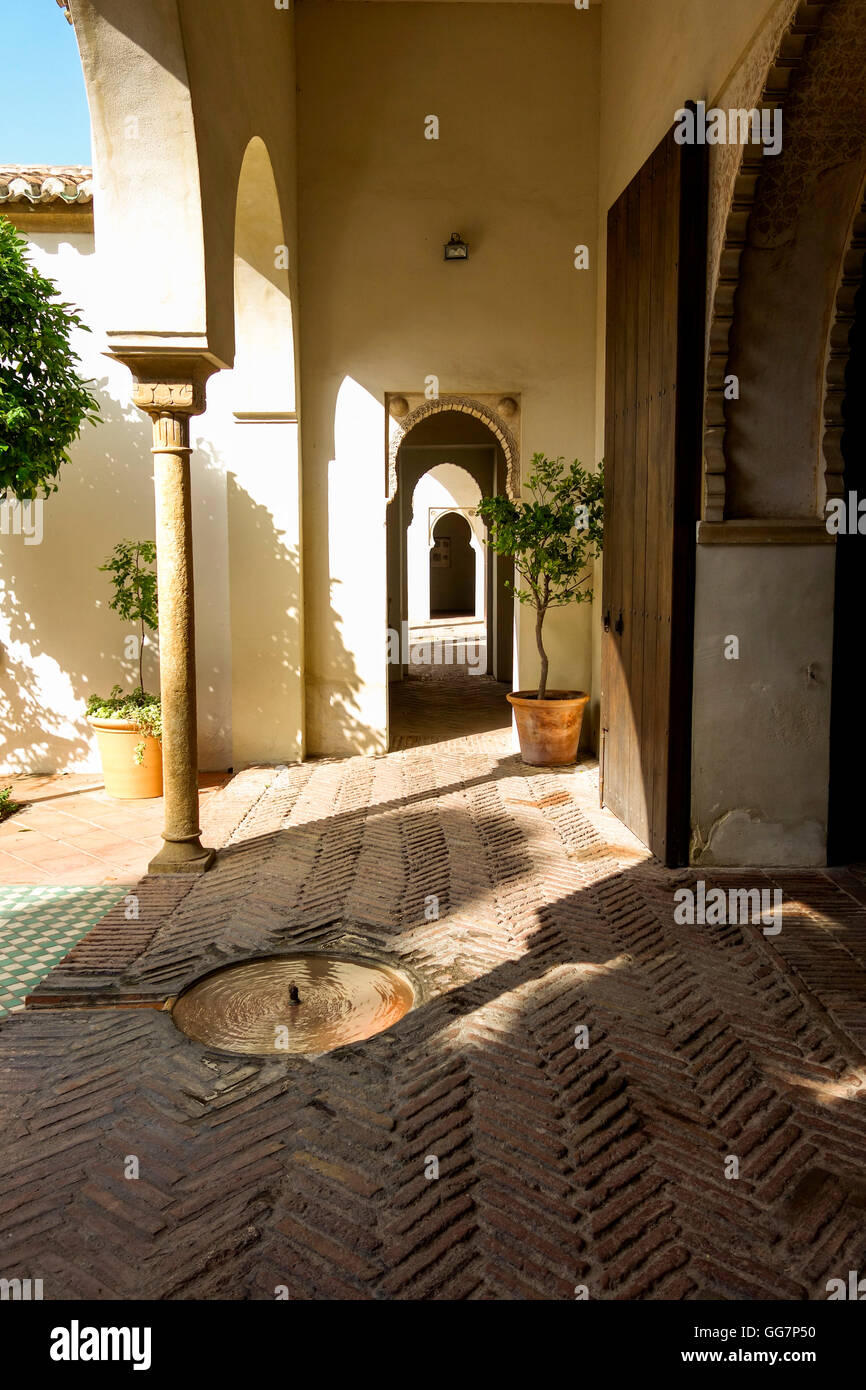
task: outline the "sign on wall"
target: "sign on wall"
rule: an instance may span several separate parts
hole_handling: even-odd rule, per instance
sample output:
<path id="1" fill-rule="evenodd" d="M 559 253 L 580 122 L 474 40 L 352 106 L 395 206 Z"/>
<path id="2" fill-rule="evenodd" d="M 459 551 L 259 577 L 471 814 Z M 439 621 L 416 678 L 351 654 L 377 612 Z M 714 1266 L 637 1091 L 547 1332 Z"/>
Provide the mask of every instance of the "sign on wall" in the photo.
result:
<path id="1" fill-rule="evenodd" d="M 450 549 L 451 541 L 450 537 L 440 537 L 435 539 L 431 553 L 431 566 L 434 568 L 451 568 L 451 553 Z"/>

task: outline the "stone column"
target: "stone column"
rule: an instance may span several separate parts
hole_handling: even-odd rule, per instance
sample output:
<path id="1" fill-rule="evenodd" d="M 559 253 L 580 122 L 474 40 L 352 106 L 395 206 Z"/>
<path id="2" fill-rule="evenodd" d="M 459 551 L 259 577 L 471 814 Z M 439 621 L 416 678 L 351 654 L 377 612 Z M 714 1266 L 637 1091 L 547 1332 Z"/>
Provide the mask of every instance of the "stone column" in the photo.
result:
<path id="1" fill-rule="evenodd" d="M 135 377 L 134 403 L 152 418 L 153 436 L 161 688 L 163 732 L 162 744 L 165 810 L 164 844 L 149 864 L 149 873 L 197 873 L 211 867 L 216 851 L 202 847 L 200 836 L 197 773 L 197 729 L 193 573 L 190 484 L 190 417 L 205 410 L 205 382 L 215 367 L 199 358 L 193 361 L 164 359 L 126 360 Z"/>

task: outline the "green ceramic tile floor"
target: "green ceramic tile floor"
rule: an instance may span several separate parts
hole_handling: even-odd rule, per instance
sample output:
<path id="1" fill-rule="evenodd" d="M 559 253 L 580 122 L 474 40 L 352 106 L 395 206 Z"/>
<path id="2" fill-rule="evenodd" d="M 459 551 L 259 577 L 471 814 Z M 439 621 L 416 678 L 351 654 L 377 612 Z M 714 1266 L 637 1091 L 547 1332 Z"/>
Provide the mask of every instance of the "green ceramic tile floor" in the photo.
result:
<path id="1" fill-rule="evenodd" d="M 0 1019 L 13 1010 L 23 1006 L 25 997 L 91 928 L 129 890 L 114 885 L 90 887 L 50 886 L 18 887 L 0 887 Z"/>

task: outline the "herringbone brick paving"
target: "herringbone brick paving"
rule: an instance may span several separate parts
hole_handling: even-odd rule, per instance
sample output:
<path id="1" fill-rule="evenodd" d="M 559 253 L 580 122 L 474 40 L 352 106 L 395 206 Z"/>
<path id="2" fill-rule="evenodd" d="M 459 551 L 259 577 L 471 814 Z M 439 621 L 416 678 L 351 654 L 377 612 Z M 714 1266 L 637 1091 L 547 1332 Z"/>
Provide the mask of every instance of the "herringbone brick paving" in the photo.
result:
<path id="1" fill-rule="evenodd" d="M 201 879 L 141 884 L 142 920 L 133 931 L 111 916 L 44 983 L 30 1007 L 0 1028 L 0 1274 L 43 1278 L 46 1297 L 269 1298 L 391 1298 L 572 1299 L 581 1285 L 596 1299 L 824 1299 L 827 1279 L 866 1267 L 864 1218 L 866 883 L 861 873 L 703 874 L 719 884 L 784 888 L 784 930 L 769 938 L 756 926 L 687 926 L 674 922 L 672 891 L 701 875 L 662 871 L 598 803 L 593 767 L 558 773 L 523 767 L 502 728 L 442 740 L 469 700 L 477 729 L 485 694 L 476 680 L 469 696 L 456 679 L 438 691 L 426 684 L 423 711 L 397 751 L 377 759 L 324 760 L 239 778 L 223 820 L 229 839 L 216 868 Z M 394 959 L 419 982 L 417 1007 L 386 1034 L 318 1058 L 229 1058 L 185 1039 L 160 1009 L 111 1007 L 113 1003 L 159 1003 L 203 972 L 232 959 L 322 945 Z M 123 1176 L 129 1155 L 139 1159 L 139 1179 Z"/>

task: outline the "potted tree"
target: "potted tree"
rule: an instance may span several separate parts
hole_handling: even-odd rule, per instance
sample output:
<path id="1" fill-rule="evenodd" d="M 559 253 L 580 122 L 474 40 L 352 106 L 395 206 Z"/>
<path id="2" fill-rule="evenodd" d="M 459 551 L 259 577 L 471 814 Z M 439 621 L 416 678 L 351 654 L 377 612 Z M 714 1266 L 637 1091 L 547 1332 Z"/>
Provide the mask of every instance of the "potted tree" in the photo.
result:
<path id="1" fill-rule="evenodd" d="M 567 466 L 563 458 L 550 459 L 538 452 L 532 458 L 532 473 L 527 483 L 532 498 L 516 502 L 503 494 L 481 500 L 477 512 L 488 528 L 488 545 L 498 554 L 511 557 L 523 583 L 510 588 L 519 602 L 530 604 L 536 611 L 535 633 L 540 662 L 538 689 L 511 692 L 507 697 L 514 710 L 523 762 L 535 766 L 563 766 L 575 763 L 583 716 L 589 697 L 588 692 L 548 689 L 548 656 L 543 643 L 543 627 L 548 610 L 575 602 L 588 602 L 593 598 L 590 563 L 601 551 L 603 536 L 604 485 L 603 466 L 591 474 L 576 461 Z"/>
<path id="2" fill-rule="evenodd" d="M 113 595 L 108 605 L 126 621 L 139 623 L 138 640 L 139 686 L 124 694 L 120 686 L 114 686 L 108 698 L 91 695 L 85 712 L 96 733 L 103 770 L 105 790 L 119 799 L 145 799 L 162 796 L 161 707 L 159 695 L 150 694 L 144 690 L 143 659 L 147 628 L 154 632 L 158 625 L 157 577 L 154 568 L 157 547 L 151 541 L 121 541 L 99 570 L 112 576 Z"/>

